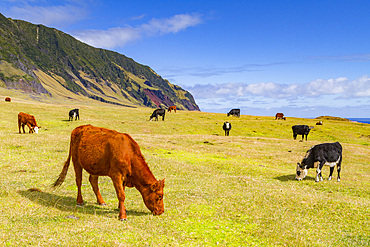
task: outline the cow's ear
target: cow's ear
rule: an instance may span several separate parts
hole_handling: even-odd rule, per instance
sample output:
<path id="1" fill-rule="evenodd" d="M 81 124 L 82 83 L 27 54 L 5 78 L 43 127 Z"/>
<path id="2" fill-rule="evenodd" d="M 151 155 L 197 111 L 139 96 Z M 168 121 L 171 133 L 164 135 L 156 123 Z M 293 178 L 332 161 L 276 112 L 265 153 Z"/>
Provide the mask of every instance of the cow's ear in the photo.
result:
<path id="1" fill-rule="evenodd" d="M 159 183 L 163 188 L 165 184 L 165 179 L 161 180 L 160 179 Z"/>

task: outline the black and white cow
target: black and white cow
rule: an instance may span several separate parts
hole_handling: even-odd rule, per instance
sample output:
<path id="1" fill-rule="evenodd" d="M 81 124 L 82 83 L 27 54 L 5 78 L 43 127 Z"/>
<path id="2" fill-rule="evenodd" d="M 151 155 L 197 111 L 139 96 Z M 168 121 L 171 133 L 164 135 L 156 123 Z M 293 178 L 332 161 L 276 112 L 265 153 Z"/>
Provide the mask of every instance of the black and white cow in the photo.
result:
<path id="1" fill-rule="evenodd" d="M 306 139 L 307 142 L 307 137 L 310 131 L 313 127 L 310 127 L 306 125 L 294 125 L 293 127 L 292 125 L 293 135 L 294 140 L 296 140 L 297 135 L 302 135 L 302 142 L 303 140 L 305 135 Z"/>
<path id="2" fill-rule="evenodd" d="M 337 179 L 338 183 L 340 180 L 340 176 L 342 157 L 342 145 L 338 142 L 333 143 L 325 143 L 316 145 L 310 148 L 307 152 L 301 163 L 297 163 L 296 174 L 296 179 L 301 180 L 307 176 L 308 169 L 313 168 L 317 168 L 316 172 L 318 172 L 314 181 L 318 182 L 323 180 L 322 175 L 322 169 L 324 165 L 330 166 L 330 172 L 328 180 L 331 180 L 333 172 L 335 165 L 337 166 L 337 171 L 338 175 Z M 315 162 L 319 162 L 319 164 L 315 166 Z"/>
<path id="3" fill-rule="evenodd" d="M 79 116 L 79 109 L 76 108 L 76 109 L 71 110 L 69 113 L 69 121 L 73 120 L 74 117 L 76 121 L 78 117 L 79 120 L 80 119 Z"/>
<path id="4" fill-rule="evenodd" d="M 230 113 L 227 113 L 227 116 L 233 115 L 232 116 L 240 117 L 240 109 L 233 109 L 228 112 Z"/>
<path id="5" fill-rule="evenodd" d="M 231 129 L 231 124 L 230 123 L 226 121 L 226 123 L 225 121 L 223 125 L 223 129 L 225 132 L 225 136 L 229 136 L 229 133 Z"/>
<path id="6" fill-rule="evenodd" d="M 165 115 L 165 109 L 156 109 L 156 111 L 155 109 L 150 117 L 150 122 L 154 117 L 156 122 L 157 120 L 158 122 L 158 116 L 162 116 L 162 120 L 164 121 Z"/>

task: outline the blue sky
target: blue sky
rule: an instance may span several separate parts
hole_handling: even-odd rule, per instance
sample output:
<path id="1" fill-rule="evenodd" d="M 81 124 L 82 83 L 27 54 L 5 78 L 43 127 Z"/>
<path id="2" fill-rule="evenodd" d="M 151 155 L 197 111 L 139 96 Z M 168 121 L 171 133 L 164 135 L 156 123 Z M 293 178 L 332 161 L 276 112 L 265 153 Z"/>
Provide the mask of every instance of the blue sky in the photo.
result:
<path id="1" fill-rule="evenodd" d="M 273 115 L 277 112 L 284 112 L 286 116 L 305 117 L 314 117 L 325 115 L 344 117 L 370 117 L 370 16 L 367 12 L 370 8 L 370 1 L 342 0 L 312 0 L 308 1 L 290 0 L 183 0 L 149 1 L 137 0 L 133 1 L 81 0 L 49 1 L 37 0 L 1 0 L 0 11 L 6 17 L 25 20 L 35 24 L 41 24 L 61 30 L 92 46 L 112 50 L 132 58 L 138 62 L 149 66 L 161 76 L 191 92 L 202 111 L 226 113 L 230 108 L 241 108 L 241 114 L 250 115 Z"/>

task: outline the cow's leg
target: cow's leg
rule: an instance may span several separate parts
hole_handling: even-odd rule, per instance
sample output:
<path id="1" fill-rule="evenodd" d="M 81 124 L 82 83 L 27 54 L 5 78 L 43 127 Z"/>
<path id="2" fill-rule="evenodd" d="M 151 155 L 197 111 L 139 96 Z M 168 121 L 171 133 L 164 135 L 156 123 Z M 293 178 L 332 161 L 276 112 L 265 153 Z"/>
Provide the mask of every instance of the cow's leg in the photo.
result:
<path id="1" fill-rule="evenodd" d="M 322 177 L 321 173 L 323 166 L 325 162 L 320 162 L 320 163 L 317 168 L 317 172 L 316 170 L 317 173 L 315 181 L 318 182 L 321 180 L 321 181 L 323 180 Z"/>
<path id="2" fill-rule="evenodd" d="M 293 133 L 293 137 L 295 141 L 296 140 L 297 134 L 295 133 Z"/>
<path id="3" fill-rule="evenodd" d="M 340 161 L 337 165 L 337 172 L 338 174 L 337 181 L 340 182 L 340 178 L 341 164 L 341 159 Z"/>
<path id="4" fill-rule="evenodd" d="M 24 134 L 25 132 L 25 124 L 22 123 L 22 128 Z"/>
<path id="5" fill-rule="evenodd" d="M 99 176 L 94 175 L 90 175 L 89 178 L 90 183 L 92 187 L 97 199 L 97 203 L 100 205 L 106 205 L 106 204 L 103 199 L 99 190 L 98 183 L 98 178 Z"/>
<path id="6" fill-rule="evenodd" d="M 163 114 L 162 118 L 162 122 L 163 120 L 164 122 L 165 114 Z"/>
<path id="7" fill-rule="evenodd" d="M 82 170 L 83 170 L 81 165 L 79 164 L 75 164 L 78 162 L 73 162 L 74 166 L 76 180 L 77 190 L 78 188 L 77 199 L 77 205 L 81 205 L 80 206 L 84 205 L 83 199 L 82 196 L 81 188 L 82 184 Z"/>
<path id="8" fill-rule="evenodd" d="M 332 180 L 332 176 L 334 169 L 334 167 L 330 167 L 330 173 L 328 179 L 329 181 Z"/>
<path id="9" fill-rule="evenodd" d="M 27 127 L 29 128 L 29 133 L 33 133 L 33 129 L 31 125 L 32 124 L 27 123 Z"/>
<path id="10" fill-rule="evenodd" d="M 124 191 L 123 180 L 121 175 L 115 175 L 115 176 L 110 178 L 112 179 L 114 185 L 119 203 L 119 220 L 127 220 L 127 218 L 126 209 L 124 205 L 125 195 Z"/>

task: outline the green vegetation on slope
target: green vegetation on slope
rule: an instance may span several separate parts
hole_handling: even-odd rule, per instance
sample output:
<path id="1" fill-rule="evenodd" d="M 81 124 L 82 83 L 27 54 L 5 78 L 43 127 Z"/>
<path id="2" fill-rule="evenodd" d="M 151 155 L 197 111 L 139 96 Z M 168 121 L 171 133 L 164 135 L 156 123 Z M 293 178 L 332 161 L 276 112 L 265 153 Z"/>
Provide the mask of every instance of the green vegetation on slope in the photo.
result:
<path id="1" fill-rule="evenodd" d="M 109 103 L 118 104 L 127 104 L 127 100 L 135 105 L 154 107 L 176 105 L 180 109 L 195 110 L 199 109 L 190 93 L 177 86 L 173 87 L 169 82 L 153 72 L 151 68 L 137 63 L 132 59 L 118 53 L 102 49 L 98 49 L 78 41 L 73 37 L 58 30 L 40 25 L 35 25 L 24 21 L 7 19 L 0 14 L 0 80 L 9 88 L 20 89 L 27 92 L 46 94 L 50 93 L 44 88 L 45 84 L 51 85 L 50 81 L 44 81 L 33 72 L 38 69 L 49 75 L 57 75 L 63 78 L 64 82 L 62 85 L 67 89 L 77 94 Z M 19 77 L 5 77 L 1 65 L 4 61 L 13 65 L 14 68 L 24 71 L 30 77 L 21 81 Z M 105 88 L 109 88 L 109 92 L 115 92 L 109 94 Z"/>
<path id="2" fill-rule="evenodd" d="M 292 138 L 291 126 L 297 124 L 315 125 L 316 119 L 289 118 L 285 121 L 274 121 L 274 117 L 242 116 L 237 118 L 219 114 L 181 111 L 166 114 L 165 121 L 148 121 L 152 110 L 148 108 L 128 108 L 98 104 L 79 105 L 81 121 L 68 122 L 68 111 L 77 105 L 44 104 L 24 100 L 20 102 L 16 101 L 9 103 L 0 101 L 1 118 L 0 125 L 0 243 L 7 246 L 98 246 L 296 246 L 370 246 L 370 180 L 369 163 L 370 125 L 332 120 L 324 120 L 324 125 L 315 127 L 308 136 L 308 141 L 301 142 Z M 71 131 L 81 124 L 91 124 L 128 133 L 138 142 L 149 166 L 157 179 L 166 179 L 164 200 L 165 212 L 160 216 L 152 216 L 144 204 L 138 191 L 133 188 L 126 188 L 127 223 L 118 221 L 117 199 L 111 180 L 101 176 L 99 185 L 107 206 L 97 206 L 95 196 L 88 181 L 88 174 L 84 172 L 82 191 L 86 206 L 76 207 L 76 187 L 72 165 L 64 183 L 58 190 L 52 190 L 51 185 L 58 176 L 67 157 Z M 340 182 L 324 180 L 318 183 L 314 182 L 315 171 L 311 170 L 303 181 L 294 181 L 296 163 L 301 160 L 311 146 L 319 143 L 340 141 L 343 147 L 343 163 Z M 39 134 L 18 134 L 16 115 L 21 111 L 33 114 L 42 127 Z M 226 119 L 232 123 L 231 136 L 223 137 L 222 124 Z M 323 170 L 324 179 L 328 177 L 329 168 Z"/>

